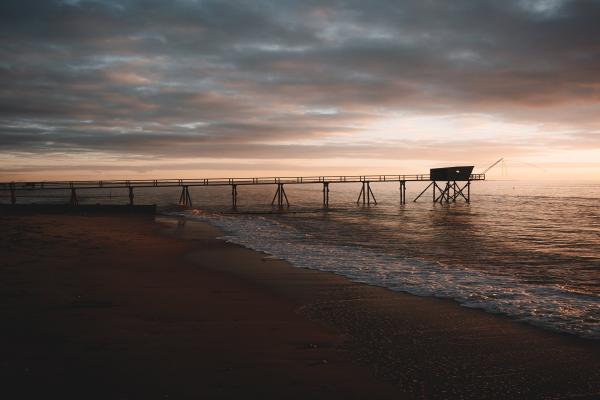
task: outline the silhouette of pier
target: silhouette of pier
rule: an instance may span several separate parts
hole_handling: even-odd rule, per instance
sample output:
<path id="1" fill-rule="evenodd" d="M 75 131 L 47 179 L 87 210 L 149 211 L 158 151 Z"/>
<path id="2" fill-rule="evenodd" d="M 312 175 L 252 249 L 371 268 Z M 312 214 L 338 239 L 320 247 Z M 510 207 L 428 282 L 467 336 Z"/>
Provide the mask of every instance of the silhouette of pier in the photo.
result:
<path id="1" fill-rule="evenodd" d="M 430 174 L 398 175 L 323 176 L 293 177 L 222 178 L 188 179 L 115 180 L 102 180 L 15 182 L 0 182 L 0 190 L 9 192 L 11 204 L 17 204 L 18 193 L 37 191 L 60 190 L 70 191 L 69 204 L 76 207 L 79 203 L 78 192 L 93 189 L 128 189 L 129 204 L 134 205 L 135 189 L 177 187 L 181 188 L 179 205 L 193 207 L 189 187 L 231 186 L 231 206 L 237 209 L 238 199 L 238 187 L 262 185 L 274 185 L 276 189 L 271 205 L 281 208 L 291 206 L 284 185 L 321 184 L 323 193 L 322 205 L 325 209 L 329 207 L 330 186 L 347 183 L 361 183 L 361 188 L 356 203 L 367 206 L 378 203 L 370 183 L 395 183 L 399 185 L 399 204 L 406 204 L 406 186 L 408 182 L 431 182 L 413 201 L 417 201 L 428 189 L 433 188 L 432 202 L 445 203 L 454 202 L 460 199 L 470 203 L 470 182 L 485 180 L 485 174 L 471 174 L 473 167 L 452 167 L 440 169 L 432 169 Z"/>

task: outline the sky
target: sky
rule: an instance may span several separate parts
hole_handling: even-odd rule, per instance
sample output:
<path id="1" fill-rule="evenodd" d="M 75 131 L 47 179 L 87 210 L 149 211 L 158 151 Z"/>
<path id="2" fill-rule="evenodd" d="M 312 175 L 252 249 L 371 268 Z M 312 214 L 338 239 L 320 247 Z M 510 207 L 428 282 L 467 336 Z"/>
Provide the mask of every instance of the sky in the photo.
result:
<path id="1" fill-rule="evenodd" d="M 430 167 L 473 164 L 477 173 L 504 156 L 506 176 L 496 167 L 488 176 L 509 179 L 600 179 L 600 1 L 582 0 L 440 0 L 306 1 L 102 0 L 1 0 L 0 5 L 0 180 L 176 178 L 426 173 Z"/>

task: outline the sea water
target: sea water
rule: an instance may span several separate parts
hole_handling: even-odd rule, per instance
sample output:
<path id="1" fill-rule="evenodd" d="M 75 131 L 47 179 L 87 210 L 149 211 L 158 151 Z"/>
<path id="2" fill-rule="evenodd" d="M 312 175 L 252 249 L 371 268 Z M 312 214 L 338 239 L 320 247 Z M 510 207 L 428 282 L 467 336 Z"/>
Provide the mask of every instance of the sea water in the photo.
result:
<path id="1" fill-rule="evenodd" d="M 551 182 L 487 181 L 471 183 L 471 203 L 467 204 L 462 198 L 451 204 L 433 204 L 430 192 L 413 204 L 412 199 L 425 187 L 423 182 L 407 183 L 407 205 L 399 204 L 399 183 L 371 183 L 378 204 L 365 207 L 356 203 L 361 184 L 330 184 L 330 208 L 322 210 L 322 185 L 285 185 L 291 206 L 282 210 L 270 206 L 275 190 L 274 186 L 238 186 L 238 210 L 231 210 L 231 187 L 190 187 L 194 209 L 175 213 L 188 218 L 209 222 L 224 231 L 223 239 L 249 247 L 288 261 L 294 266 L 333 272 L 357 281 L 423 296 L 451 298 L 463 305 L 503 314 L 546 328 L 600 340 L 600 182 Z M 136 201 L 167 206 L 179 200 L 178 188 L 168 189 L 136 189 Z M 126 191 L 89 191 L 79 195 L 80 202 L 124 203 L 128 200 Z M 50 199 L 60 199 L 61 194 L 53 194 Z"/>

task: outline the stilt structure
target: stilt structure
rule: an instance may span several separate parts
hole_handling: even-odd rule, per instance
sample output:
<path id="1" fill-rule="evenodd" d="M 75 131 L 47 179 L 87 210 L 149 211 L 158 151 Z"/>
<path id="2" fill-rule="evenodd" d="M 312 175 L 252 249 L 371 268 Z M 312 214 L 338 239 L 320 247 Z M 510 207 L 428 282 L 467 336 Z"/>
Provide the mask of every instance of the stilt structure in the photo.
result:
<path id="1" fill-rule="evenodd" d="M 414 199 L 414 203 L 431 187 L 433 188 L 432 193 L 432 201 L 435 203 L 447 203 L 454 202 L 461 196 L 468 204 L 470 201 L 470 186 L 472 166 L 463 166 L 461 167 L 439 168 L 431 169 L 430 176 L 431 183 Z M 462 188 L 457 182 L 466 181 Z"/>
<path id="2" fill-rule="evenodd" d="M 179 205 L 181 205 L 187 207 L 192 207 L 192 202 L 191 197 L 189 193 L 189 187 L 186 185 L 182 185 L 182 190 L 179 201 Z"/>
<path id="3" fill-rule="evenodd" d="M 290 205 L 286 194 L 284 188 L 284 184 L 280 183 L 277 183 L 277 189 L 272 201 L 271 206 L 275 205 L 275 201 L 277 200 L 277 204 L 278 208 L 283 208 L 284 204 L 284 200 L 287 207 L 291 206 Z"/>
<path id="4" fill-rule="evenodd" d="M 462 197 L 468 204 L 470 201 L 470 186 L 471 182 L 467 180 L 466 184 L 464 184 L 462 188 L 457 184 L 456 180 L 455 182 L 453 182 L 454 187 L 453 190 L 453 199 L 451 200 L 455 201 L 459 196 Z M 466 195 L 465 192 L 465 188 L 466 190 Z"/>
<path id="5" fill-rule="evenodd" d="M 329 184 L 328 182 L 324 182 L 323 185 L 323 208 L 328 208 L 329 206 Z"/>
<path id="6" fill-rule="evenodd" d="M 370 181 L 363 181 L 361 190 L 357 199 L 356 204 L 360 204 L 360 203 L 362 199 L 362 205 L 371 205 L 371 199 L 376 206 L 377 203 L 376 199 L 370 187 Z"/>

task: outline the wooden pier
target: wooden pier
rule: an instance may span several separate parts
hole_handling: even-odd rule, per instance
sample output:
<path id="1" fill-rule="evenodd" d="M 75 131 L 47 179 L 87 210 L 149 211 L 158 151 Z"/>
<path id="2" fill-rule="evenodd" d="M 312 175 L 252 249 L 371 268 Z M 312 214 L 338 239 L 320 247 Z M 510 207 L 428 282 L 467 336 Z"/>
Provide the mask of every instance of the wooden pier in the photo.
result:
<path id="1" fill-rule="evenodd" d="M 6 182 L 0 183 L 0 191 L 8 192 L 11 204 L 17 204 L 18 193 L 35 191 L 64 190 L 70 193 L 69 205 L 75 206 L 79 205 L 78 192 L 91 189 L 127 189 L 129 194 L 129 204 L 134 205 L 134 190 L 140 188 L 154 188 L 177 187 L 182 188 L 178 204 L 188 207 L 192 207 L 192 198 L 189 191 L 189 187 L 220 186 L 231 186 L 231 202 L 233 209 L 237 208 L 238 200 L 238 186 L 274 185 L 276 189 L 271 205 L 280 208 L 289 207 L 290 203 L 284 185 L 321 184 L 323 188 L 323 197 L 322 204 L 325 209 L 329 207 L 330 184 L 361 183 L 362 184 L 356 203 L 367 206 L 378 203 L 370 184 L 376 182 L 395 183 L 399 185 L 399 198 L 400 204 L 406 204 L 406 188 L 407 182 L 431 182 L 413 201 L 417 201 L 428 189 L 433 188 L 432 202 L 443 203 L 454 202 L 461 198 L 466 202 L 470 202 L 470 187 L 471 181 L 480 181 L 485 180 L 485 174 L 471 174 L 472 167 L 450 167 L 452 174 L 448 175 L 435 174 L 433 169 L 431 174 L 401 175 L 324 176 L 294 177 L 223 178 L 189 179 L 118 180 L 14 182 Z M 455 174 L 461 172 L 458 168 L 470 168 L 467 173 L 462 169 L 462 176 Z"/>

